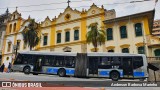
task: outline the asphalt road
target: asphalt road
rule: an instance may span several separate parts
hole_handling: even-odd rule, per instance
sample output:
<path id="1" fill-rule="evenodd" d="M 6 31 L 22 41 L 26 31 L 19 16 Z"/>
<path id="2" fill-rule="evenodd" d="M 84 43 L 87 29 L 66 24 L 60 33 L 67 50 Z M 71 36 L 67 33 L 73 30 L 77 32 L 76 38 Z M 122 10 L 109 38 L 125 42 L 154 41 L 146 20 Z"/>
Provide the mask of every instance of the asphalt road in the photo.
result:
<path id="1" fill-rule="evenodd" d="M 138 80 L 124 80 L 124 79 L 117 82 L 114 82 L 109 79 L 103 78 L 84 78 L 68 77 L 60 77 L 56 75 L 44 75 L 46 74 L 32 75 L 33 74 L 26 75 L 22 73 L 13 72 L 11 73 L 0 73 L 0 81 L 28 81 L 26 82 L 35 81 L 44 81 L 42 82 L 50 81 L 46 83 L 48 84 L 46 85 L 58 85 L 69 86 L 84 87 L 88 88 L 91 87 L 96 88 L 96 89 L 101 87 L 105 87 L 105 90 L 121 90 L 119 89 L 126 90 L 160 90 L 160 87 L 106 87 L 106 86 L 111 84 L 112 83 L 116 84 L 117 83 L 123 83 L 121 84 L 128 82 L 126 83 L 130 82 L 134 83 L 134 82 L 136 83 L 140 81 Z M 1 90 L 1 87 L 0 89 Z"/>

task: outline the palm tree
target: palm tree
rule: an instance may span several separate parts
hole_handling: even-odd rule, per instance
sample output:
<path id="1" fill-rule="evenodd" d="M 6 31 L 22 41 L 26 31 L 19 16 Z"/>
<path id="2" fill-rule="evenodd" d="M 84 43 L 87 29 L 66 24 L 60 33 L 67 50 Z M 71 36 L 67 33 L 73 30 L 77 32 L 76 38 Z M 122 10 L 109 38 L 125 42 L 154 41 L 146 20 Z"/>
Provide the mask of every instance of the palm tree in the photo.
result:
<path id="1" fill-rule="evenodd" d="M 26 26 L 24 30 L 22 32 L 23 37 L 24 41 L 24 44 L 27 44 L 30 48 L 31 51 L 33 47 L 34 48 L 37 44 L 38 46 L 38 44 L 40 40 L 38 28 L 39 27 L 38 23 L 36 23 L 34 19 L 30 19 L 29 22 L 28 26 Z"/>
<path id="2" fill-rule="evenodd" d="M 104 30 L 98 30 L 98 23 L 96 22 L 91 24 L 87 27 L 92 30 L 88 31 L 87 36 L 87 40 L 86 40 L 89 45 L 91 42 L 94 47 L 96 53 L 97 52 L 97 48 L 99 45 L 102 46 L 100 45 L 105 44 L 105 34 Z"/>

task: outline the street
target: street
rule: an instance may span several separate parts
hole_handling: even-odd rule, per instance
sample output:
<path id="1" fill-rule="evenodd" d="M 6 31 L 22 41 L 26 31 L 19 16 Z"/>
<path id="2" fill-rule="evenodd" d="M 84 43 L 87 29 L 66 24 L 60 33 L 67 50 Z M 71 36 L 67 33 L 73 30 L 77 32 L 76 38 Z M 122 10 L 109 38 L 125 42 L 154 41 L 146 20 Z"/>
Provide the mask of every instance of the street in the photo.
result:
<path id="1" fill-rule="evenodd" d="M 56 75 L 44 75 L 46 74 L 32 75 L 33 74 L 26 75 L 22 73 L 17 72 L 14 72 L 10 73 L 0 73 L 0 81 L 24 81 L 28 82 L 35 81 L 53 81 L 48 83 L 52 84 L 50 85 L 61 84 L 63 80 L 64 85 L 77 86 L 75 87 L 59 87 L 61 86 L 55 87 L 55 85 L 53 90 L 73 90 L 71 89 L 75 90 L 76 87 L 77 89 L 78 90 L 117 90 L 121 89 L 126 90 L 130 89 L 131 90 L 159 90 L 160 88 L 160 87 L 107 87 L 103 88 L 99 86 L 103 85 L 105 86 L 107 82 L 108 81 L 113 82 L 109 79 L 101 78 L 84 78 L 68 77 L 60 77 Z M 133 82 L 131 81 L 139 82 L 139 80 L 129 80 L 123 79 L 118 82 Z M 91 88 L 92 87 L 83 87 L 86 85 L 84 84 L 88 84 L 88 86 L 92 86 L 92 84 L 95 85 L 95 86 Z M 46 89 L 45 87 L 43 88 L 39 88 L 39 89 L 37 87 L 37 90 L 42 90 Z M 22 90 L 22 88 L 20 89 L 14 88 L 13 90 Z M 23 88 L 23 90 L 31 90 L 28 88 Z M 13 89 L 4 89 L 3 87 L 3 90 L 11 90 Z M 46 88 L 50 88 L 52 87 L 48 87 Z M 0 90 L 2 90 L 2 88 L 0 88 Z M 50 90 L 52 89 L 48 89 L 46 90 Z M 98 82 L 96 83 L 94 81 Z M 98 87 L 95 87 L 96 85 Z M 94 82 L 95 83 L 91 83 L 93 82 Z M 77 88 L 80 87 L 82 88 Z M 36 89 L 35 87 L 34 90 Z M 78 81 L 80 82 L 77 82 Z"/>

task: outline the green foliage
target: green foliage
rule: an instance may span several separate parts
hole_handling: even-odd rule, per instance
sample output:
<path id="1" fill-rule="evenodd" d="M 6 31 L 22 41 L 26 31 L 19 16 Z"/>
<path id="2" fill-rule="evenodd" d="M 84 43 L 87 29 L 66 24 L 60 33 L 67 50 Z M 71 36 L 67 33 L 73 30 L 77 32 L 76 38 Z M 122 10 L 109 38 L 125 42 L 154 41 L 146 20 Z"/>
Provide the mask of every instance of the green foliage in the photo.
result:
<path id="1" fill-rule="evenodd" d="M 100 46 L 103 44 L 105 44 L 105 31 L 103 30 L 98 30 L 98 23 L 96 22 L 91 24 L 87 27 L 92 30 L 88 31 L 86 38 L 87 36 L 87 42 L 89 45 L 91 42 L 94 47 L 95 49 L 95 52 L 97 52 L 97 48 L 100 44 Z"/>
<path id="2" fill-rule="evenodd" d="M 38 28 L 39 26 L 35 21 L 34 19 L 30 19 L 29 24 L 29 25 L 25 27 L 25 28 L 22 32 L 23 37 L 24 41 L 24 44 L 27 44 L 30 48 L 31 51 L 32 49 L 33 48 L 37 45 L 38 45 L 38 44 L 40 41 L 40 37 L 38 36 L 39 34 Z"/>

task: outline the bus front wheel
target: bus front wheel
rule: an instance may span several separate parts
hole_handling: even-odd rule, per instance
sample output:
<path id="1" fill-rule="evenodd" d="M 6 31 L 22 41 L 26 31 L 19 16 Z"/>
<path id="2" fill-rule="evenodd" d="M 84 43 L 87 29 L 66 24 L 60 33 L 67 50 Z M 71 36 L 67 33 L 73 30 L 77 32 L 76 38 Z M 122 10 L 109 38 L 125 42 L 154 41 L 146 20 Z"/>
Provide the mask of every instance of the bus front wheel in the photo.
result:
<path id="1" fill-rule="evenodd" d="M 24 74 L 30 74 L 30 67 L 25 67 L 23 70 Z"/>
<path id="2" fill-rule="evenodd" d="M 66 76 L 66 72 L 65 69 L 59 69 L 58 72 L 59 77 L 63 77 Z"/>
<path id="3" fill-rule="evenodd" d="M 111 71 L 110 78 L 114 81 L 118 81 L 120 74 L 119 76 L 119 72 L 115 71 L 113 71 L 112 73 Z"/>

